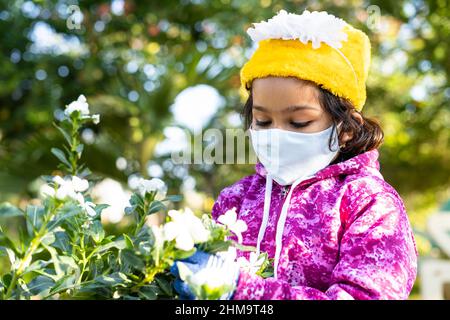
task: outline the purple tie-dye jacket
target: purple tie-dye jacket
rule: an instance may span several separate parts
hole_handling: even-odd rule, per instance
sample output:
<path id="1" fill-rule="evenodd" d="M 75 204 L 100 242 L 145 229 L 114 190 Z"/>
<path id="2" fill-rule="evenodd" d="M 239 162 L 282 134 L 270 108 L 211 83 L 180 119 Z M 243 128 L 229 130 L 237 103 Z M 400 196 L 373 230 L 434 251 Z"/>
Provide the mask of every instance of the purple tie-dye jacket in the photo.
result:
<path id="1" fill-rule="evenodd" d="M 378 151 L 372 150 L 340 163 L 328 166 L 320 171 L 313 177 L 300 183 L 293 192 L 282 238 L 282 247 L 278 271 L 278 280 L 272 277 L 264 279 L 257 275 L 248 273 L 242 270 L 233 299 L 240 300 L 306 299 L 310 300 L 333 299 L 407 299 L 416 278 L 418 255 L 414 238 L 403 202 L 394 188 L 385 182 L 379 170 Z M 239 218 L 247 222 L 248 230 L 243 235 L 243 245 L 256 246 L 257 238 L 263 215 L 265 180 L 266 171 L 258 162 L 255 174 L 245 177 L 222 191 L 214 205 L 212 215 L 214 219 L 235 206 Z M 286 192 L 274 180 L 272 190 L 269 222 L 261 246 L 261 251 L 267 252 L 274 259 L 276 226 Z M 238 256 L 249 257 L 249 252 L 238 251 Z"/>

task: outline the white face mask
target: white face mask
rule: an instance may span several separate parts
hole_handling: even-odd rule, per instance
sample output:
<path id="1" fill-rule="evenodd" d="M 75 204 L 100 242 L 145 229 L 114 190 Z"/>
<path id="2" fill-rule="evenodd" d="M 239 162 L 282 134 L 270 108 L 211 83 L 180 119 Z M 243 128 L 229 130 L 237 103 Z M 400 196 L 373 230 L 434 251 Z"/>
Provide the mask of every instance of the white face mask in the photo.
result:
<path id="1" fill-rule="evenodd" d="M 335 157 L 339 150 L 339 146 L 337 134 L 337 130 L 334 131 L 331 147 L 331 151 L 329 145 L 329 139 L 334 126 L 332 126 L 323 131 L 315 133 L 302 133 L 278 129 L 248 130 L 250 131 L 253 148 L 259 160 L 274 180 L 281 185 L 289 185 L 299 180 L 303 180 L 313 175 L 318 171 L 326 167 Z"/>

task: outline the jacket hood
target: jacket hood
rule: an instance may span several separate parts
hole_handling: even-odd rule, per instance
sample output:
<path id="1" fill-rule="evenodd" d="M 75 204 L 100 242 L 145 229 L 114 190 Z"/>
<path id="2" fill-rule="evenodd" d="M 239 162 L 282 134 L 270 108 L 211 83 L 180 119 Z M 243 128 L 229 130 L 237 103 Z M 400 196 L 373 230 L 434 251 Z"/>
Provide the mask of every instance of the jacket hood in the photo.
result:
<path id="1" fill-rule="evenodd" d="M 284 230 L 286 219 L 291 197 L 294 189 L 299 185 L 305 186 L 314 182 L 340 175 L 351 175 L 365 171 L 370 174 L 380 176 L 378 158 L 379 152 L 375 149 L 354 157 L 350 159 L 336 164 L 330 165 L 320 170 L 312 177 L 302 181 L 296 182 L 292 184 L 283 203 L 281 211 L 276 227 L 276 233 L 275 240 L 276 246 L 274 262 L 274 276 L 276 280 L 278 276 L 277 272 L 282 246 L 282 237 Z M 271 175 L 267 176 L 267 172 L 263 165 L 258 162 L 255 167 L 257 174 L 265 177 L 266 182 L 264 199 L 263 217 L 258 235 L 256 251 L 258 257 L 260 253 L 260 245 L 266 230 L 269 218 L 272 193 L 272 188 L 274 181 Z"/>

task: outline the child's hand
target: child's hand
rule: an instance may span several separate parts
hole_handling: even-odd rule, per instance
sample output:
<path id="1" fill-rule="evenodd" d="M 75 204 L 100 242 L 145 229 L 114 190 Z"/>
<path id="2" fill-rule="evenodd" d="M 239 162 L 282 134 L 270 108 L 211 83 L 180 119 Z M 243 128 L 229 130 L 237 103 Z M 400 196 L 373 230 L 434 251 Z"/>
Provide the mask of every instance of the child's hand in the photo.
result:
<path id="1" fill-rule="evenodd" d="M 183 300 L 192 300 L 199 298 L 192 290 L 186 279 L 182 280 L 182 276 L 180 276 L 180 270 L 177 262 L 182 262 L 184 267 L 188 269 L 191 275 L 191 279 L 197 279 L 192 282 L 199 282 L 198 286 L 208 285 L 209 282 L 213 286 L 219 282 L 220 286 L 224 286 L 232 289 L 220 296 L 219 300 L 228 300 L 232 298 L 239 278 L 239 269 L 238 264 L 232 261 L 227 261 L 215 254 L 210 254 L 200 250 L 198 250 L 191 257 L 184 259 L 175 261 L 170 270 L 173 275 L 177 277 L 174 283 L 174 289 L 179 294 L 179 298 Z M 207 279 L 207 277 L 212 277 L 215 279 Z"/>

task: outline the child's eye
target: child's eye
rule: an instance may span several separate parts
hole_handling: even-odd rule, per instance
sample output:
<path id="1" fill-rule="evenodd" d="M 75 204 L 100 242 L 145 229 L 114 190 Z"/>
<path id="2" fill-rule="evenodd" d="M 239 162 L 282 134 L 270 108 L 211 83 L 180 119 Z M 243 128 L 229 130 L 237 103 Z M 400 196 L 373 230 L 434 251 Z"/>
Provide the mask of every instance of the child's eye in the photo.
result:
<path id="1" fill-rule="evenodd" d="M 291 121 L 291 125 L 295 128 L 302 128 L 307 126 L 313 121 L 301 122 L 297 122 Z"/>
<path id="2" fill-rule="evenodd" d="M 271 123 L 271 121 L 259 121 L 257 120 L 255 121 L 257 126 L 264 127 L 266 127 L 270 125 Z"/>

